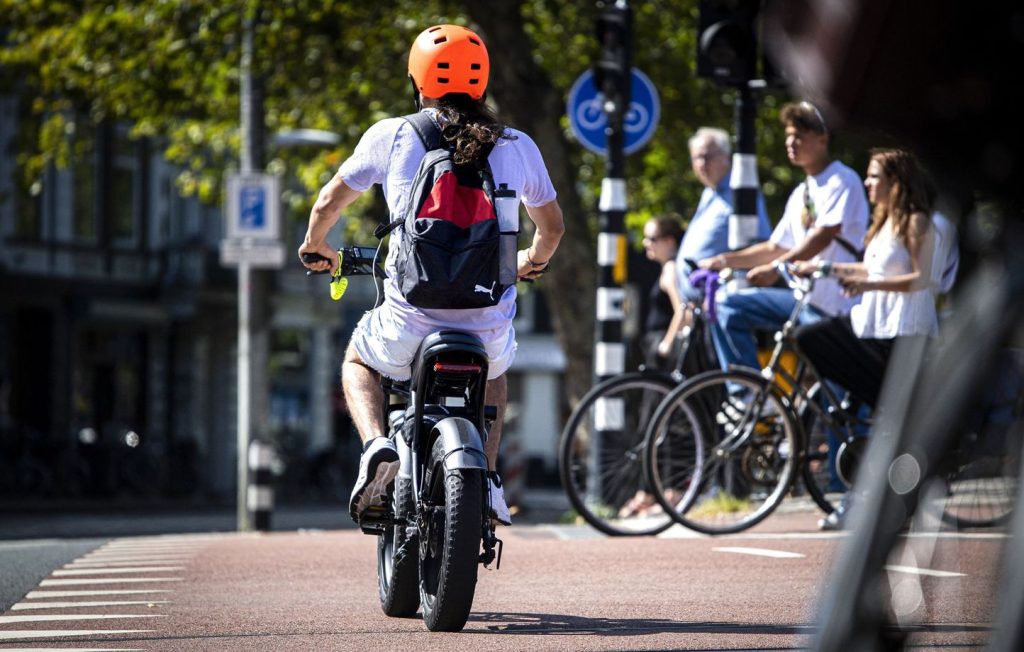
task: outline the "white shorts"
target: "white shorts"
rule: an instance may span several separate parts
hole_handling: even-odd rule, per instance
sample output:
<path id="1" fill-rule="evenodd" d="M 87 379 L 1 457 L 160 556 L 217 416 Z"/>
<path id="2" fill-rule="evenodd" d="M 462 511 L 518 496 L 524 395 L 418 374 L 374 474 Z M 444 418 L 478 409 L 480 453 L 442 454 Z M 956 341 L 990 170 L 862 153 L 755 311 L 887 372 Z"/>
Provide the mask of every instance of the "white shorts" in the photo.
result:
<path id="1" fill-rule="evenodd" d="M 404 318 L 408 313 L 390 308 L 390 303 L 386 302 L 379 307 L 366 313 L 356 326 L 350 342 L 364 363 L 385 376 L 399 381 L 411 379 L 411 365 L 420 344 L 425 337 L 440 330 L 457 329 L 472 333 L 481 339 L 489 359 L 488 380 L 497 378 L 506 372 L 514 359 L 517 346 L 510 318 L 501 328 L 474 329 L 471 323 L 457 324 L 434 320 L 421 314 L 412 319 Z"/>

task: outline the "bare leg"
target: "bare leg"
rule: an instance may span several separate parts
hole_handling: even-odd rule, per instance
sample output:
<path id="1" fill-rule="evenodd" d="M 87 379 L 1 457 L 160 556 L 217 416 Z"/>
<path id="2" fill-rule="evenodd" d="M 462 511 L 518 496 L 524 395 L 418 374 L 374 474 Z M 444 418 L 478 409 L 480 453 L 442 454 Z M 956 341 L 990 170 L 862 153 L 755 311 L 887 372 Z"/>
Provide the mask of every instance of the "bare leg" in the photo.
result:
<path id="1" fill-rule="evenodd" d="M 497 418 L 491 426 L 485 446 L 485 451 L 488 461 L 489 470 L 496 471 L 497 460 L 507 399 L 507 380 L 504 374 L 496 378 L 488 381 L 485 392 L 485 404 L 497 406 Z"/>
<path id="2" fill-rule="evenodd" d="M 366 365 L 359 357 L 353 346 L 349 344 L 342 367 L 342 381 L 344 393 L 351 417 L 363 443 L 371 439 L 386 435 L 382 415 L 382 407 L 384 396 L 378 373 Z"/>

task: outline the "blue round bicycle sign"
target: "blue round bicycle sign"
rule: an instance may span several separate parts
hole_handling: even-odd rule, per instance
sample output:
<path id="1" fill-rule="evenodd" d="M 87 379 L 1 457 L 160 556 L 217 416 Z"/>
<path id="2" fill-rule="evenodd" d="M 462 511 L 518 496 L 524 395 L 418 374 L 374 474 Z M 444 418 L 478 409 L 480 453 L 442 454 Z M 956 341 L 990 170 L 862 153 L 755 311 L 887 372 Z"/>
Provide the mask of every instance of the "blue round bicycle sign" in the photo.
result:
<path id="1" fill-rule="evenodd" d="M 598 92 L 591 70 L 587 70 L 574 82 L 568 97 L 567 108 L 571 129 L 578 140 L 589 150 L 604 155 L 607 151 L 606 134 L 607 116 L 602 107 L 603 96 Z M 637 68 L 631 70 L 631 94 L 630 103 L 624 119 L 625 137 L 624 151 L 628 155 L 643 147 L 653 135 L 660 117 L 660 105 L 658 93 L 649 78 Z"/>

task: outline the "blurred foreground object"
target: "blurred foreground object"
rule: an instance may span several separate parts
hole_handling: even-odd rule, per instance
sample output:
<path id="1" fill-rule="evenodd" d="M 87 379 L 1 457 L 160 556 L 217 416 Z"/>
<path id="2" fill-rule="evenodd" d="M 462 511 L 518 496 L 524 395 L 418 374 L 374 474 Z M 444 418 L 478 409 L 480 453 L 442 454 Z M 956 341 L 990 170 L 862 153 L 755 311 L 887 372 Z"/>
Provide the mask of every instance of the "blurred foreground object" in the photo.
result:
<path id="1" fill-rule="evenodd" d="M 877 145 L 894 140 L 914 150 L 928 162 L 943 186 L 959 195 L 971 189 L 1000 199 L 1019 201 L 1024 193 L 1024 131 L 1020 116 L 1021 83 L 1024 72 L 1024 10 L 1019 3 L 989 1 L 965 2 L 947 0 L 794 0 L 767 4 L 763 36 L 770 51 L 796 92 L 824 105 L 826 112 L 851 129 L 876 136 Z"/>

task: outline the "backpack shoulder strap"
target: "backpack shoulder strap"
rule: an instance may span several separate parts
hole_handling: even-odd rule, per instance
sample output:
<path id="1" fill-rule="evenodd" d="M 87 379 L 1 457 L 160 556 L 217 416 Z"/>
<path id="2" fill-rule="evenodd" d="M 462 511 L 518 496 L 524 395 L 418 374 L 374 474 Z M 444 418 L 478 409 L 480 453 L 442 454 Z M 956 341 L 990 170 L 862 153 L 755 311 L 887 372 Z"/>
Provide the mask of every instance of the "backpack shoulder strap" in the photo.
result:
<path id="1" fill-rule="evenodd" d="M 439 148 L 441 143 L 441 133 L 439 128 L 433 118 L 428 114 L 422 111 L 402 117 L 404 118 L 411 126 L 428 152 Z"/>

